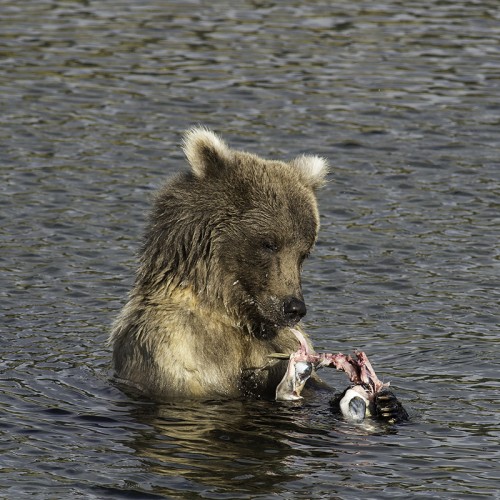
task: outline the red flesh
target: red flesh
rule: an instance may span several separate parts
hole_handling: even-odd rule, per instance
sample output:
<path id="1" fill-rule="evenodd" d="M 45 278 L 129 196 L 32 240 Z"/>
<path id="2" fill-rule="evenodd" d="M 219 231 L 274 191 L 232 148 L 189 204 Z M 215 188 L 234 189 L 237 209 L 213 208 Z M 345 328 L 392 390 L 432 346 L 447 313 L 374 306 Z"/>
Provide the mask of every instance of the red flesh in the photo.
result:
<path id="1" fill-rule="evenodd" d="M 350 381 L 356 385 L 361 385 L 372 394 L 379 392 L 384 387 L 389 386 L 389 383 L 384 383 L 379 380 L 366 354 L 361 351 L 355 350 L 356 359 L 348 355 L 340 353 L 336 354 L 326 353 L 316 353 L 310 350 L 304 336 L 299 330 L 291 329 L 291 330 L 300 342 L 300 348 L 295 355 L 295 361 L 305 361 L 313 364 L 316 369 L 323 367 L 334 367 L 340 371 L 344 371 L 348 376 Z"/>

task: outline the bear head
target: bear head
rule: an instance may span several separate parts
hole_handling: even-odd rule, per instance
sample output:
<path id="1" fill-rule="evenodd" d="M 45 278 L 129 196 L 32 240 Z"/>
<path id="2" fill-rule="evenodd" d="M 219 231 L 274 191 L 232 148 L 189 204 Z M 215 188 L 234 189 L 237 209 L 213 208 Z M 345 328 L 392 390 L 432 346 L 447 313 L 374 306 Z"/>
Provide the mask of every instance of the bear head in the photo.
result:
<path id="1" fill-rule="evenodd" d="M 213 132 L 204 128 L 193 128 L 185 133 L 183 148 L 191 169 L 168 182 L 157 194 L 142 251 L 141 264 L 136 283 L 144 294 L 153 292 L 167 298 L 176 291 L 191 291 L 199 307 L 205 307 L 258 337 L 273 337 L 279 328 L 296 324 L 307 313 L 301 287 L 301 266 L 315 244 L 319 227 L 315 190 L 323 184 L 327 170 L 326 160 L 316 156 L 301 156 L 289 162 L 268 160 L 246 152 L 231 149 Z"/>

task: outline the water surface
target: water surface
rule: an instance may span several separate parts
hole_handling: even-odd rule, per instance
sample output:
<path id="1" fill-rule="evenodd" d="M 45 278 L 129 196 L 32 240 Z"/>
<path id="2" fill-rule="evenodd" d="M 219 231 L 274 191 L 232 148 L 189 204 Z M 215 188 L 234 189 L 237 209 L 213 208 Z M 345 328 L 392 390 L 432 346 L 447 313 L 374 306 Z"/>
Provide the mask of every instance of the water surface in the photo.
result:
<path id="1" fill-rule="evenodd" d="M 36 498 L 497 498 L 500 480 L 499 246 L 500 226 L 500 15 L 496 1 L 332 2 L 191 2 L 114 0 L 108 1 L 3 1 L 0 6 L 0 303 L 0 497 L 9 499 Z M 411 413 L 411 422 L 393 429 L 374 423 L 351 425 L 330 412 L 326 393 L 311 394 L 301 405 L 266 402 L 222 402 L 154 404 L 131 399 L 110 384 L 108 332 L 132 282 L 136 252 L 152 192 L 169 175 L 185 167 L 179 146 L 182 130 L 199 123 L 212 127 L 232 145 L 269 157 L 291 158 L 304 152 L 326 156 L 332 167 L 328 185 L 319 193 L 322 227 L 316 251 L 306 265 L 303 284 L 309 311 L 305 324 L 319 350 L 344 351 L 362 347 Z M 339 372 L 322 372 L 333 387 L 344 388 L 347 380 Z"/>

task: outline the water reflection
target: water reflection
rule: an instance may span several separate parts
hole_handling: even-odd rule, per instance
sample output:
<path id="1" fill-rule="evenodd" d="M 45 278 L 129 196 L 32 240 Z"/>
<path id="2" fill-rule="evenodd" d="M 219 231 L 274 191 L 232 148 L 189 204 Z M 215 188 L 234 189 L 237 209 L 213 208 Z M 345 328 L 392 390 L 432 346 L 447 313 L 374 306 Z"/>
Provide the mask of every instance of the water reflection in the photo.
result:
<path id="1" fill-rule="evenodd" d="M 167 404 L 142 407 L 135 416 L 142 422 L 148 423 L 154 430 L 154 434 L 140 436 L 134 442 L 137 453 L 147 459 L 148 466 L 156 473 L 174 476 L 182 476 L 185 480 L 225 489 L 240 488 L 246 491 L 260 491 L 279 492 L 281 483 L 290 481 L 304 473 L 301 468 L 293 465 L 300 463 L 300 456 L 309 454 L 293 444 L 300 435 L 306 442 L 321 438 L 327 431 L 309 428 L 300 407 L 285 409 L 271 403 L 228 402 L 211 402 L 199 403 L 187 402 L 183 404 Z"/>
<path id="2" fill-rule="evenodd" d="M 286 490 L 286 484 L 297 480 L 324 466 L 330 469 L 343 453 L 348 457 L 360 447 L 378 446 L 363 440 L 370 435 L 389 435 L 397 432 L 395 426 L 385 426 L 372 421 L 357 425 L 348 423 L 330 413 L 326 399 L 321 400 L 282 404 L 259 401 L 213 401 L 139 405 L 131 415 L 148 430 L 137 434 L 131 445 L 150 471 L 165 477 L 169 487 L 186 488 L 193 491 L 199 488 L 215 487 L 219 493 L 224 491 L 281 493 Z M 336 468 L 339 474 L 343 473 L 343 466 L 339 464 Z"/>

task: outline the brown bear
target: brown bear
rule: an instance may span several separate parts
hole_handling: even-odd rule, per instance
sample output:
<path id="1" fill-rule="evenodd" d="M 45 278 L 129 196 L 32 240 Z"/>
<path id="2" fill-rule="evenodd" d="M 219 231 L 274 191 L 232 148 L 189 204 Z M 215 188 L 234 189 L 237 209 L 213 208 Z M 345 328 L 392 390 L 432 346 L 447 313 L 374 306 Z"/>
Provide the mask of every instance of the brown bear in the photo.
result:
<path id="1" fill-rule="evenodd" d="M 307 312 L 301 289 L 301 269 L 317 238 L 319 223 L 315 192 L 324 182 L 327 171 L 326 161 L 318 156 L 301 156 L 289 162 L 263 159 L 251 153 L 231 149 L 212 131 L 199 127 L 186 131 L 183 148 L 191 169 L 171 179 L 157 193 L 140 254 L 140 264 L 128 301 L 114 324 L 109 341 L 112 346 L 115 375 L 119 381 L 153 399 L 162 400 L 175 397 L 200 398 L 272 397 L 287 368 L 287 361 L 270 359 L 272 353 L 293 353 L 300 345 L 291 330 Z"/>

